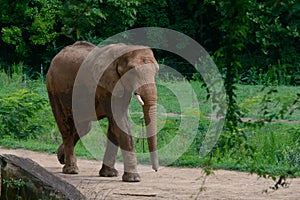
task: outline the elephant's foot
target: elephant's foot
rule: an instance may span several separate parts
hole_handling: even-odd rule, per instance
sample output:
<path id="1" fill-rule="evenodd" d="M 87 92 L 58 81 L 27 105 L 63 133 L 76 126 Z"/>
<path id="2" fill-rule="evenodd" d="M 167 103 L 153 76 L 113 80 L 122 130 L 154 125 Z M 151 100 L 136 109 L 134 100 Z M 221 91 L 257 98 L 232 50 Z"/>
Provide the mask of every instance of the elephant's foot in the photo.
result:
<path id="1" fill-rule="evenodd" d="M 64 174 L 78 174 L 79 172 L 79 170 L 76 164 L 74 165 L 66 165 L 64 166 L 62 171 L 63 171 Z"/>
<path id="2" fill-rule="evenodd" d="M 124 172 L 123 176 L 122 177 L 122 181 L 127 182 L 140 182 L 140 177 L 138 173 L 134 173 Z"/>
<path id="3" fill-rule="evenodd" d="M 64 150 L 64 146 L 65 145 L 61 144 L 58 149 L 57 152 L 57 157 L 59 161 L 61 164 L 65 164 Z"/>
<path id="4" fill-rule="evenodd" d="M 114 177 L 118 176 L 118 171 L 114 168 L 109 167 L 103 164 L 101 170 L 99 172 L 100 177 Z"/>

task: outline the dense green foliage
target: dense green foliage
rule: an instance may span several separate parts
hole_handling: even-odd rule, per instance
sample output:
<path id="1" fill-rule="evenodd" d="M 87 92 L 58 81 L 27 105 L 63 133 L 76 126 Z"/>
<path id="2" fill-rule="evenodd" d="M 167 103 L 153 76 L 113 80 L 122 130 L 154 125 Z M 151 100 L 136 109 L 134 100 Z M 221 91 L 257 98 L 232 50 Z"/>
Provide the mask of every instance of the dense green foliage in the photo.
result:
<path id="1" fill-rule="evenodd" d="M 22 80 L 22 76 L 18 67 L 14 68 L 18 70 L 12 74 L 12 78 L 4 73 L 0 73 L 0 138 L 11 137 L 17 139 L 42 138 L 44 134 L 52 127 L 55 125 L 53 120 L 47 122 L 48 119 L 52 117 L 51 108 L 49 107 L 48 98 L 45 93 L 45 89 L 37 90 L 37 82 L 35 81 L 26 80 L 26 82 Z"/>
<path id="2" fill-rule="evenodd" d="M 24 70 L 30 75 L 34 72 L 40 72 L 39 65 L 48 66 L 51 59 L 61 48 L 77 40 L 87 40 L 96 43 L 122 31 L 137 27 L 152 26 L 164 27 L 176 30 L 188 35 L 200 43 L 210 54 L 214 56 L 221 71 L 231 77 L 232 73 L 236 74 L 234 82 L 240 82 L 252 84 L 299 84 L 300 76 L 300 58 L 299 54 L 300 48 L 299 44 L 300 4 L 295 0 L 280 1 L 270 0 L 266 1 L 246 0 L 241 1 L 179 0 L 160 0 L 156 1 L 142 0 L 126 0 L 122 1 L 106 0 L 88 0 L 80 1 L 36 0 L 14 1 L 2 0 L 0 15 L 1 30 L 0 35 L 0 69 L 10 70 L 11 65 L 21 62 L 25 64 Z M 158 52 L 158 58 L 166 60 L 165 64 L 169 64 L 191 78 L 194 70 L 184 61 L 171 55 L 167 55 L 162 52 Z"/>
<path id="3" fill-rule="evenodd" d="M 0 117 L 1 115 L 0 124 L 1 124 L 0 129 L 0 136 L 2 137 L 5 135 L 11 135 L 13 134 L 15 138 L 25 138 L 31 136 L 35 137 L 38 133 L 39 134 L 43 125 L 39 120 L 40 118 L 36 116 L 37 112 L 42 109 L 46 102 L 46 99 L 42 98 L 38 94 L 31 92 L 26 89 L 21 89 L 7 95 L 1 96 L 0 103 L 1 107 L 0 108 Z"/>

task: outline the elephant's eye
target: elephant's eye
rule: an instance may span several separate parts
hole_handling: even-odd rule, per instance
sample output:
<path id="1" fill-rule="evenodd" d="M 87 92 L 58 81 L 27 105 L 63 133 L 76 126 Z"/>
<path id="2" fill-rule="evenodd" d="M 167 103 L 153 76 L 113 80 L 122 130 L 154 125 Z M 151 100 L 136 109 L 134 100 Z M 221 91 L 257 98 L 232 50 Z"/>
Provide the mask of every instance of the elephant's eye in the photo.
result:
<path id="1" fill-rule="evenodd" d="M 146 64 L 151 63 L 151 60 L 148 58 L 143 58 L 143 62 Z"/>

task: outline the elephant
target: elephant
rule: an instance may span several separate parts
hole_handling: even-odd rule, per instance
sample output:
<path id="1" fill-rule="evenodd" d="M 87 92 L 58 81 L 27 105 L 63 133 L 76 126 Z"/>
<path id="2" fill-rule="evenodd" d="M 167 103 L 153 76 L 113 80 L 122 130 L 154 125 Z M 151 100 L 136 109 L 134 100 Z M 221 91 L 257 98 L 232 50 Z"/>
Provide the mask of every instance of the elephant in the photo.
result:
<path id="1" fill-rule="evenodd" d="M 57 156 L 60 163 L 63 164 L 62 172 L 66 174 L 79 174 L 74 148 L 79 139 L 90 131 L 92 121 L 96 121 L 104 118 L 108 119 L 107 142 L 102 165 L 98 176 L 107 177 L 113 177 L 118 176 L 118 172 L 115 168 L 116 157 L 119 146 L 121 150 L 124 164 L 124 172 L 122 177 L 122 181 L 129 182 L 140 182 L 140 176 L 137 170 L 137 161 L 132 137 L 130 129 L 130 122 L 128 114 L 131 97 L 135 95 L 142 107 L 146 129 L 147 140 L 153 169 L 158 171 L 158 155 L 156 133 L 156 116 L 157 90 L 155 82 L 155 77 L 159 69 L 159 65 L 155 58 L 152 49 L 146 46 L 132 45 L 128 45 L 120 43 L 107 45 L 102 47 L 95 46 L 94 44 L 84 41 L 79 41 L 62 49 L 52 60 L 46 76 L 46 85 L 52 111 L 57 125 L 62 137 L 62 142 L 57 151 Z M 81 92 L 81 96 L 74 95 L 76 90 Z M 87 102 L 92 99 L 93 104 L 90 107 Z M 75 99 L 78 104 L 73 104 Z M 79 77 L 80 72 L 84 76 Z"/>

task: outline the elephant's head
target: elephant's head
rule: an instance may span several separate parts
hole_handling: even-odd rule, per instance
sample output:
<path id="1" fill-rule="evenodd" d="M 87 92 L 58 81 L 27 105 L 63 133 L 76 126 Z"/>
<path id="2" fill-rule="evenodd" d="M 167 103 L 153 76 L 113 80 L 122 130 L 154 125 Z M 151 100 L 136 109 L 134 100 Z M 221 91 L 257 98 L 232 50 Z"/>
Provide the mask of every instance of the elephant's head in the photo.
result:
<path id="1" fill-rule="evenodd" d="M 114 96 L 122 101 L 127 101 L 123 98 L 127 93 L 131 98 L 131 93 L 135 94 L 139 103 L 140 103 L 143 108 L 143 112 L 146 126 L 146 134 L 152 163 L 152 167 L 154 170 L 158 170 L 157 142 L 156 139 L 156 114 L 157 92 L 155 82 L 155 76 L 159 68 L 159 66 L 150 48 L 142 46 L 129 46 L 120 44 L 122 45 L 111 45 L 110 54 L 114 54 L 114 60 L 103 74 L 103 78 L 100 79 L 99 84 L 111 91 L 113 98 Z"/>
<path id="2" fill-rule="evenodd" d="M 122 77 L 120 82 L 127 91 L 132 91 L 136 96 L 138 101 L 143 108 L 143 112 L 146 126 L 146 132 L 148 144 L 149 149 L 152 163 L 152 168 L 157 171 L 158 167 L 157 145 L 156 136 L 156 115 L 157 93 L 155 82 L 155 75 L 159 69 L 158 64 L 153 55 L 153 52 L 149 49 L 140 49 L 128 53 L 121 57 L 117 63 L 117 69 L 120 76 Z M 118 89 L 118 83 L 117 86 Z"/>

